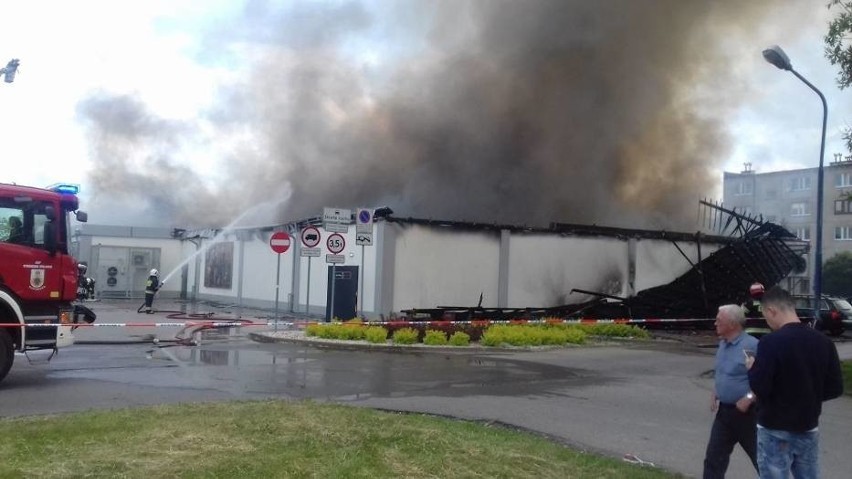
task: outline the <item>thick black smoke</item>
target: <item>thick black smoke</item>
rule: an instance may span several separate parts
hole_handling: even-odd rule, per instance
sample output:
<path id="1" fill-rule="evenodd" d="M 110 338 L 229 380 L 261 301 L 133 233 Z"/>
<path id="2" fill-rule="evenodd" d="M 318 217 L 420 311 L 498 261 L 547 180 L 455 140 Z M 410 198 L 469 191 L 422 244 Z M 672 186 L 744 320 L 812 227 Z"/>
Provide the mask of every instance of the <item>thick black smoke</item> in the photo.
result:
<path id="1" fill-rule="evenodd" d="M 270 2 L 250 1 L 241 16 L 212 27 L 203 48 L 206 61 L 240 51 L 239 61 L 251 61 L 253 71 L 244 84 L 226 87 L 205 118 L 222 137 L 250 130 L 252 138 L 228 153 L 214 152 L 209 163 L 226 179 L 213 184 L 177 158 L 201 141 L 199 126 L 160 121 L 131 98 L 96 95 L 80 103 L 79 114 L 90 122 L 93 152 L 99 163 L 91 178 L 102 197 L 133 198 L 165 223 L 198 226 L 222 226 L 252 204 L 293 191 L 270 224 L 317 215 L 323 206 L 390 206 L 401 216 L 543 225 L 551 221 L 693 229 L 698 198 L 710 195 L 720 180 L 714 171 L 730 151 L 724 124 L 749 91 L 733 63 L 743 47 L 760 63 L 760 49 L 775 40 L 766 34 L 784 18 L 801 18 L 814 10 L 807 2 L 729 1 L 633 0 L 455 1 L 389 2 L 382 11 L 354 2 L 337 5 L 299 3 L 281 8 Z M 374 49 L 380 63 L 365 63 L 362 52 Z"/>

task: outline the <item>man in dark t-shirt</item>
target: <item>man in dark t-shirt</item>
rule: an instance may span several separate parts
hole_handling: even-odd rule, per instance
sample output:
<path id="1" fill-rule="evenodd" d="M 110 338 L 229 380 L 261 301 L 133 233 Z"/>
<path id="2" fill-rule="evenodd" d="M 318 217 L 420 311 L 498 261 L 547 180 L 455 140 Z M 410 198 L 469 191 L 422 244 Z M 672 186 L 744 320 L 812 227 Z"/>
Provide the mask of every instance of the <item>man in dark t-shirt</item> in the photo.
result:
<path id="1" fill-rule="evenodd" d="M 747 360 L 750 386 L 758 401 L 758 449 L 757 460 L 761 478 L 785 477 L 792 470 L 794 477 L 819 477 L 818 458 L 818 420 L 821 413 L 822 402 L 841 396 L 843 389 L 840 363 L 835 345 L 822 333 L 801 322 L 796 314 L 794 301 L 787 291 L 775 286 L 766 292 L 761 301 L 763 315 L 773 332 L 760 339 L 756 358 Z"/>

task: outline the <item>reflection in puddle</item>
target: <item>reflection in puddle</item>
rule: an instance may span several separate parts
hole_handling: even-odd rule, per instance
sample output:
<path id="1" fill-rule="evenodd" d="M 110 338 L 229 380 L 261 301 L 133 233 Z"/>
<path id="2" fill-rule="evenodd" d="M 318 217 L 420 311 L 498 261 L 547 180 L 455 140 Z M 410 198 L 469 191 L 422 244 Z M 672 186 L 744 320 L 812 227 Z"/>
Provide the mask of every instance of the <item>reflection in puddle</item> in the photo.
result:
<path id="1" fill-rule="evenodd" d="M 240 347 L 230 343 L 195 347 L 168 347 L 154 351 L 153 358 L 170 361 L 183 368 L 191 368 L 193 377 L 206 377 L 239 384 L 246 391 L 293 396 L 355 401 L 371 397 L 441 396 L 492 395 L 524 395 L 549 394 L 552 389 L 569 382 L 579 386 L 594 380 L 586 373 L 562 367 L 505 358 L 463 355 L 421 354 L 399 354 L 390 352 L 338 351 L 291 345 Z"/>
<path id="2" fill-rule="evenodd" d="M 209 341 L 195 347 L 170 344 L 116 347 L 107 351 L 102 348 L 83 349 L 80 367 L 53 373 L 58 377 L 73 377 L 157 387 L 173 387 L 224 392 L 234 398 L 278 397 L 326 399 L 357 401 L 372 397 L 390 398 L 397 397 L 533 396 L 552 395 L 567 388 L 579 388 L 612 380 L 588 371 L 538 362 L 524 361 L 522 356 L 482 354 L 402 353 L 378 351 L 348 351 L 321 349 L 295 344 L 262 344 L 247 340 L 233 340 L 229 337 L 222 341 Z"/>
<path id="3" fill-rule="evenodd" d="M 184 346 L 174 347 L 167 346 L 148 351 L 148 357 L 154 359 L 165 359 L 179 363 L 184 366 L 201 366 L 205 365 L 216 366 L 234 366 L 232 367 L 285 364 L 296 364 L 309 361 L 308 357 L 297 357 L 261 350 L 233 349 L 210 349 L 202 347 L 188 347 Z"/>

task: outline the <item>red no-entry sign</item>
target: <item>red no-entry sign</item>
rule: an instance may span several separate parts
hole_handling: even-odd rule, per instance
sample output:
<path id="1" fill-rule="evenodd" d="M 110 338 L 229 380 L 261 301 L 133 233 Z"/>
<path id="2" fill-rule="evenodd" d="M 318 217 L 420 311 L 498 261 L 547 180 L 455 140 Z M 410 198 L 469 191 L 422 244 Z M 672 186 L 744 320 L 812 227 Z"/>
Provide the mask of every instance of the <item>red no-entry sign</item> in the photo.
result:
<path id="1" fill-rule="evenodd" d="M 289 234 L 285 232 L 275 232 L 270 239 L 270 245 L 272 249 L 275 253 L 280 254 L 284 253 L 290 248 L 291 242 L 291 238 Z"/>

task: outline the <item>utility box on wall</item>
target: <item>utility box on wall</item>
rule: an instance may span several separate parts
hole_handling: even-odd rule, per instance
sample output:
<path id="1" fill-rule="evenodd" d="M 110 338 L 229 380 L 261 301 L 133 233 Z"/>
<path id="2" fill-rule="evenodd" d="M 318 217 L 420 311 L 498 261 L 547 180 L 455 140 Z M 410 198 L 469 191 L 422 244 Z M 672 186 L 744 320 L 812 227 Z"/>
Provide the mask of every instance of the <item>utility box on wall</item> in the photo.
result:
<path id="1" fill-rule="evenodd" d="M 149 248 L 97 245 L 92 247 L 92 258 L 89 267 L 89 274 L 96 280 L 96 296 L 104 298 L 135 298 L 144 296 L 145 283 L 151 269 L 160 267 L 160 248 Z"/>

